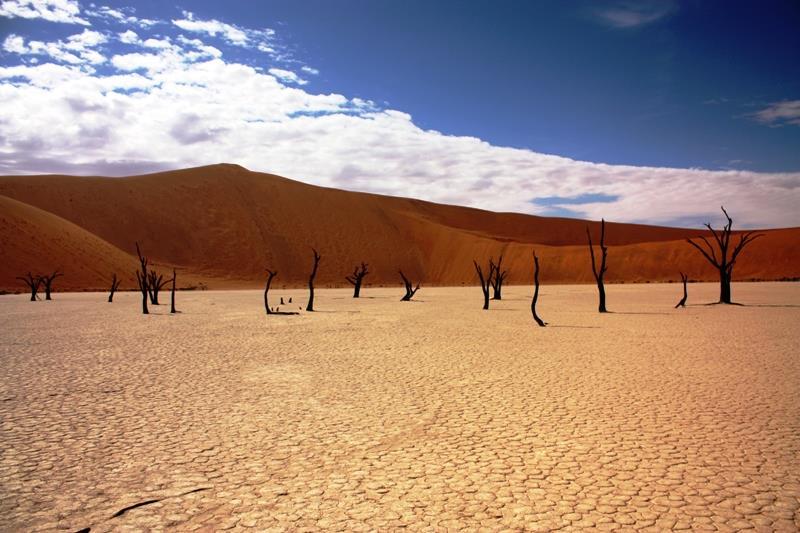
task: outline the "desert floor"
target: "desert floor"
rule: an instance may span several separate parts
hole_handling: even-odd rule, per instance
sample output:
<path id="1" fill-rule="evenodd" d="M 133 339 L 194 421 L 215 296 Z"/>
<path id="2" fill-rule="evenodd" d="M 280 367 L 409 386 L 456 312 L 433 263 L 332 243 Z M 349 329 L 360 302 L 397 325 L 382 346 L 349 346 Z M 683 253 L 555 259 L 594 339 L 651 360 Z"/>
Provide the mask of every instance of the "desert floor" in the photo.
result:
<path id="1" fill-rule="evenodd" d="M 100 293 L 56 294 L 53 302 L 29 303 L 23 295 L 0 297 L 0 528 L 11 531 L 88 528 L 92 530 L 201 529 L 318 530 L 573 529 L 798 530 L 800 518 L 800 283 L 739 283 L 733 295 L 747 307 L 698 305 L 716 299 L 715 285 L 690 285 L 689 308 L 675 311 L 680 285 L 608 285 L 609 314 L 598 315 L 592 286 L 543 286 L 539 309 L 551 327 L 536 328 L 529 313 L 530 287 L 507 287 L 504 300 L 482 312 L 480 288 L 421 288 L 414 302 L 400 303 L 401 288 L 364 289 L 362 300 L 351 299 L 349 290 L 317 290 L 318 313 L 265 317 L 260 291 L 178 293 L 179 315 L 169 315 L 167 304 L 143 317 L 136 293 L 120 293 L 110 305 Z M 273 290 L 271 301 L 290 296 L 304 304 L 305 290 Z"/>

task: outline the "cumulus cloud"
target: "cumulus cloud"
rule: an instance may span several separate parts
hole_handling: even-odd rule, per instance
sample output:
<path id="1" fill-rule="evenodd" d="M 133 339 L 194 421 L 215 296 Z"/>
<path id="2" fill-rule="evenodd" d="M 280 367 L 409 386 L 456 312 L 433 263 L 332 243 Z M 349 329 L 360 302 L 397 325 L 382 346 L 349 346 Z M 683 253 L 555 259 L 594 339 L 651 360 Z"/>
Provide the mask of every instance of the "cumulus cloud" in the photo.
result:
<path id="1" fill-rule="evenodd" d="M 135 16 L 133 8 L 126 8 L 116 9 L 105 6 L 99 6 L 85 11 L 85 14 L 90 17 L 102 19 L 130 25 L 135 25 L 148 28 L 159 23 L 159 20 L 142 18 Z"/>
<path id="2" fill-rule="evenodd" d="M 761 123 L 776 126 L 785 124 L 796 125 L 800 126 L 800 100 L 786 100 L 772 103 L 763 109 L 751 115 L 756 120 Z"/>
<path id="3" fill-rule="evenodd" d="M 89 21 L 79 16 L 81 14 L 79 5 L 77 0 L 4 0 L 0 5 L 0 16 L 11 18 L 42 19 L 47 21 L 86 25 L 90 25 Z"/>
<path id="4" fill-rule="evenodd" d="M 73 64 L 81 64 L 86 63 L 97 64 L 105 62 L 105 57 L 94 49 L 108 40 L 102 33 L 86 29 L 82 33 L 69 36 L 66 41 L 62 40 L 51 42 L 45 42 L 33 40 L 26 43 L 23 38 L 14 34 L 9 35 L 2 45 L 5 51 L 21 55 L 46 55 L 56 61 Z"/>
<path id="5" fill-rule="evenodd" d="M 308 83 L 307 81 L 302 79 L 295 73 L 291 71 L 283 69 L 275 68 L 270 68 L 268 72 L 283 82 L 286 83 L 301 85 L 304 85 Z"/>
<path id="6" fill-rule="evenodd" d="M 238 46 L 222 36 L 221 50 L 200 39 L 177 35 L 151 35 L 137 27 L 141 33 L 125 32 L 118 37 L 127 44 L 98 73 L 79 54 L 102 44 L 97 36 L 88 34 L 61 42 L 60 49 L 82 60 L 76 64 L 46 55 L 47 63 L 0 66 L 0 171 L 6 173 L 35 173 L 66 169 L 70 172 L 121 175 L 149 169 L 175 168 L 221 162 L 236 162 L 254 170 L 272 172 L 326 186 L 404 196 L 495 210 L 547 214 L 555 208 L 576 210 L 588 217 L 634 222 L 665 223 L 715 217 L 720 203 L 728 207 L 742 226 L 800 226 L 800 173 L 765 174 L 741 171 L 635 167 L 584 162 L 528 150 L 494 146 L 476 137 L 448 135 L 419 127 L 409 114 L 336 93 L 315 94 L 293 80 L 298 74 L 277 63 L 262 68 L 226 59 L 227 45 Z M 3 48 L 28 52 L 31 43 L 22 36 L 7 36 Z M 194 35 L 212 35 L 209 31 L 197 30 Z"/>
<path id="7" fill-rule="evenodd" d="M 192 32 L 203 33 L 212 36 L 220 36 L 231 44 L 242 46 L 248 44 L 248 38 L 246 32 L 238 27 L 214 19 L 206 20 L 196 20 L 192 12 L 184 12 L 184 19 L 171 20 L 174 25 L 184 30 Z"/>

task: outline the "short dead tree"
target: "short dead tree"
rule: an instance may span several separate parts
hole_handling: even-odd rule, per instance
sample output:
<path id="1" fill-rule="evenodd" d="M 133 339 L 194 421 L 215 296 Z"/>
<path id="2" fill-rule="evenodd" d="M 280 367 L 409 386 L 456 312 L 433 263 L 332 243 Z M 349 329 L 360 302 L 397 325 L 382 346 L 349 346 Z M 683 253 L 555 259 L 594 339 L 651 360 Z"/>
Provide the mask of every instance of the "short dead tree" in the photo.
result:
<path id="1" fill-rule="evenodd" d="M 352 275 L 344 277 L 346 280 L 354 286 L 354 291 L 353 298 L 359 298 L 363 279 L 369 272 L 367 268 L 368 265 L 363 262 L 360 265 L 355 267 Z"/>
<path id="2" fill-rule="evenodd" d="M 164 279 L 163 274 L 159 274 L 153 269 L 151 269 L 148 274 L 148 285 L 151 304 L 156 305 L 160 305 L 159 300 L 159 292 L 171 281 L 168 279 Z"/>
<path id="3" fill-rule="evenodd" d="M 116 273 L 112 273 L 112 276 L 110 292 L 108 298 L 108 302 L 112 304 L 114 295 L 122 281 L 118 279 Z"/>
<path id="4" fill-rule="evenodd" d="M 687 242 L 697 249 L 709 263 L 713 265 L 718 271 L 720 282 L 720 293 L 719 304 L 733 304 L 731 294 L 731 286 L 732 272 L 737 259 L 745 246 L 765 234 L 758 234 L 752 231 L 740 234 L 738 243 L 733 248 L 729 258 L 732 232 L 732 220 L 725 209 L 721 207 L 728 223 L 719 231 L 715 230 L 709 223 L 705 224 L 713 236 L 719 250 L 719 257 L 709 241 L 703 236 L 698 238 L 704 243 L 706 248 L 702 247 L 691 239 L 687 239 Z"/>
<path id="5" fill-rule="evenodd" d="M 269 305 L 268 298 L 268 293 L 270 289 L 272 281 L 277 275 L 277 271 L 272 271 L 267 268 L 268 277 L 265 288 L 264 295 L 264 303 L 266 314 L 269 315 L 275 314 L 280 315 L 296 315 L 300 313 L 294 312 L 285 312 L 280 311 L 280 307 L 277 308 L 277 310 L 273 310 Z M 281 304 L 283 304 L 283 300 L 281 297 Z"/>
<path id="6" fill-rule="evenodd" d="M 136 272 L 136 276 L 139 289 L 142 295 L 142 310 L 143 314 L 149 314 L 148 305 L 149 288 L 148 285 L 148 269 L 147 269 L 149 262 L 148 258 L 142 255 L 140 248 L 137 241 L 136 246 L 137 255 L 140 263 L 139 269 Z"/>
<path id="7" fill-rule="evenodd" d="M 683 296 L 681 300 L 675 305 L 675 308 L 681 307 L 685 307 L 688 295 L 687 284 L 688 280 L 688 276 L 681 271 L 680 274 L 683 286 Z"/>
<path id="8" fill-rule="evenodd" d="M 171 289 L 171 308 L 170 313 L 174 314 L 177 313 L 175 305 L 176 289 L 176 270 L 177 269 L 173 268 L 173 276 L 171 280 L 172 284 Z"/>
<path id="9" fill-rule="evenodd" d="M 45 293 L 45 300 L 52 300 L 51 296 L 52 286 L 53 281 L 58 277 L 63 275 L 62 271 L 57 270 L 49 275 L 40 276 L 41 284 L 43 285 Z"/>
<path id="10" fill-rule="evenodd" d="M 502 263 L 503 257 L 501 254 L 496 266 L 490 258 L 490 266 L 494 266 L 494 276 L 489 276 L 493 290 L 492 300 L 502 300 L 502 290 L 503 284 L 508 274 L 507 270 L 502 270 Z"/>
<path id="11" fill-rule="evenodd" d="M 314 260 L 312 271 L 310 275 L 308 284 L 309 286 L 309 299 L 306 307 L 306 311 L 313 312 L 314 310 L 314 281 L 317 274 L 319 262 L 320 262 L 321 258 L 316 249 L 312 248 Z"/>
<path id="12" fill-rule="evenodd" d="M 412 282 L 407 278 L 400 269 L 399 273 L 403 281 L 405 288 L 405 294 L 400 301 L 410 301 L 420 287 L 419 283 L 416 284 L 416 287 L 412 288 L 413 286 Z"/>
<path id="13" fill-rule="evenodd" d="M 607 255 L 608 249 L 605 245 L 604 236 L 605 238 L 605 226 L 604 219 L 601 219 L 601 231 L 600 240 L 601 260 L 599 270 L 597 267 L 595 255 L 591 235 L 588 225 L 586 229 L 591 260 L 592 270 L 598 288 L 599 300 L 598 310 L 601 314 L 607 312 L 606 305 L 606 298 L 604 286 L 604 275 L 607 270 Z"/>
<path id="14" fill-rule="evenodd" d="M 29 289 L 31 294 L 30 301 L 36 301 L 38 298 L 37 294 L 40 286 L 42 282 L 41 276 L 34 277 L 29 271 L 26 276 L 15 278 L 22 281 L 27 285 Z"/>
<path id="15" fill-rule="evenodd" d="M 476 260 L 472 260 L 480 281 L 484 301 L 483 306 L 483 310 L 489 310 L 489 299 L 490 287 L 495 270 L 495 266 L 492 260 L 489 261 L 489 266 L 488 273 L 484 274 L 483 270 Z"/>
<path id="16" fill-rule="evenodd" d="M 534 293 L 531 304 L 531 310 L 534 321 L 541 327 L 545 327 L 546 323 L 539 317 L 536 310 L 536 306 L 538 299 L 540 283 L 539 282 L 539 263 L 538 258 L 534 250 L 533 254 L 534 264 L 534 278 L 535 288 Z"/>

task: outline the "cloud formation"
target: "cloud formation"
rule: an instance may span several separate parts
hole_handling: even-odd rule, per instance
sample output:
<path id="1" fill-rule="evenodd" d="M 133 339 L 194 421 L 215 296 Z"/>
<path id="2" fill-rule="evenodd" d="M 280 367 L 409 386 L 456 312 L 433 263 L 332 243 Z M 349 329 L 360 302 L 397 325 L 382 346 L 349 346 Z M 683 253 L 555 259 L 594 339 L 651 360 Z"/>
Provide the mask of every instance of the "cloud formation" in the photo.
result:
<path id="1" fill-rule="evenodd" d="M 763 109 L 751 115 L 755 119 L 760 123 L 777 126 L 787 124 L 800 126 L 800 100 L 783 100 L 785 101 L 775 102 Z"/>
<path id="2" fill-rule="evenodd" d="M 0 66 L 0 174 L 63 172 L 123 175 L 153 170 L 229 162 L 325 186 L 411 197 L 494 210 L 546 214 L 577 207 L 587 217 L 633 222 L 678 223 L 688 220 L 717 220 L 718 205 L 724 204 L 742 226 L 800 226 L 800 173 L 764 174 L 751 172 L 639 167 L 586 162 L 519 149 L 494 146 L 478 138 L 448 135 L 418 127 L 409 114 L 337 93 L 320 94 L 307 89 L 297 71 L 314 75 L 315 69 L 258 52 L 265 31 L 234 27 L 244 37 L 191 16 L 196 25 L 158 24 L 159 33 L 127 20 L 128 29 L 120 28 L 116 17 L 113 29 L 93 28 L 49 44 L 37 55 L 46 61 L 31 63 L 32 40 L 17 34 L 5 39 L 4 50 L 19 63 Z M 244 48 L 263 60 L 252 64 L 230 59 Z M 106 18 L 80 13 L 99 26 Z"/>
<path id="3" fill-rule="evenodd" d="M 86 25 L 90 25 L 89 21 L 79 16 L 80 12 L 80 8 L 77 0 L 3 0 L 0 6 L 0 16 L 11 18 L 40 19 L 52 22 L 56 22 Z"/>
<path id="4" fill-rule="evenodd" d="M 655 22 L 674 12 L 677 8 L 673 0 L 620 0 L 604 7 L 596 8 L 594 12 L 596 17 L 600 22 L 613 28 L 624 29 L 641 27 Z"/>

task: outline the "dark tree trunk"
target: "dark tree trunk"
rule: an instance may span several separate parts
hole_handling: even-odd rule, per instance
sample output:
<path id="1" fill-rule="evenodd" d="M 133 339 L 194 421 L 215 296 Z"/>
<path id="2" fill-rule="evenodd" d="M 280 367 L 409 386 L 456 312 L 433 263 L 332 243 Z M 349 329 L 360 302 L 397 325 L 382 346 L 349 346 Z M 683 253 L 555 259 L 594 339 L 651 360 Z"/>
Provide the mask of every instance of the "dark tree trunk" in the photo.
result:
<path id="1" fill-rule="evenodd" d="M 317 273 L 318 267 L 321 257 L 316 250 L 312 248 L 314 259 L 313 268 L 311 274 L 309 278 L 309 298 L 307 306 L 305 311 L 314 312 L 314 281 Z"/>
<path id="2" fill-rule="evenodd" d="M 176 289 L 176 270 L 177 269 L 173 268 L 173 274 L 171 290 L 171 313 L 173 314 L 177 313 L 175 305 Z"/>
<path id="3" fill-rule="evenodd" d="M 41 283 L 44 287 L 45 293 L 45 300 L 52 300 L 51 296 L 52 284 L 54 280 L 58 277 L 63 275 L 63 273 L 57 270 L 48 276 L 40 276 Z"/>
<path id="4" fill-rule="evenodd" d="M 267 269 L 268 277 L 265 288 L 264 295 L 264 302 L 265 310 L 267 315 L 296 315 L 300 313 L 296 312 L 291 312 L 281 311 L 279 306 L 275 311 L 269 306 L 268 297 L 268 293 L 270 289 L 273 278 L 277 277 L 277 272 Z M 289 298 L 289 303 L 293 302 L 291 298 Z M 281 304 L 283 304 L 283 298 L 281 298 Z"/>
<path id="5" fill-rule="evenodd" d="M 398 271 L 403 281 L 405 288 L 405 294 L 401 300 L 402 301 L 410 301 L 420 287 L 420 285 L 418 282 L 415 288 L 412 288 L 413 286 L 412 282 L 406 277 L 402 271 Z"/>
<path id="6" fill-rule="evenodd" d="M 42 278 L 40 276 L 34 277 L 31 272 L 28 272 L 26 277 L 17 277 L 16 279 L 22 280 L 28 287 L 31 293 L 30 301 L 35 302 L 38 298 L 37 294 L 40 286 L 42 282 Z"/>
<path id="7" fill-rule="evenodd" d="M 149 314 L 148 305 L 148 294 L 149 290 L 148 283 L 148 272 L 147 268 L 149 261 L 141 252 L 137 241 L 136 248 L 140 264 L 140 268 L 136 271 L 136 275 L 139 288 L 142 295 L 142 310 L 143 314 Z"/>
<path id="8" fill-rule="evenodd" d="M 681 300 L 676 304 L 675 308 L 681 307 L 685 307 L 688 296 L 687 281 L 688 283 L 688 276 L 682 272 L 680 274 L 682 282 L 683 288 L 683 295 Z"/>
<path id="9" fill-rule="evenodd" d="M 113 297 L 121 282 L 122 281 L 117 279 L 116 273 L 112 273 L 112 280 L 110 292 L 108 298 L 108 302 L 111 303 L 113 302 Z"/>
<path id="10" fill-rule="evenodd" d="M 346 280 L 354 286 L 354 291 L 353 298 L 360 298 L 360 290 L 362 285 L 363 279 L 369 272 L 367 268 L 368 265 L 366 263 L 362 262 L 360 266 L 356 266 L 352 275 L 344 277 Z"/>
<path id="11" fill-rule="evenodd" d="M 166 280 L 154 270 L 150 270 L 148 282 L 149 288 L 150 300 L 153 305 L 160 305 L 159 300 L 159 293 L 170 280 Z"/>
<path id="12" fill-rule="evenodd" d="M 720 282 L 720 296 L 718 304 L 732 304 L 731 285 L 732 274 L 735 263 L 739 255 L 746 245 L 763 235 L 751 231 L 740 235 L 738 243 L 734 247 L 729 258 L 728 254 L 730 249 L 732 232 L 732 220 L 725 209 L 721 208 L 728 222 L 721 231 L 715 231 L 709 222 L 705 224 L 716 242 L 719 255 L 707 238 L 703 236 L 698 238 L 705 244 L 705 248 L 691 239 L 687 239 L 687 242 L 698 250 L 708 262 L 718 270 Z"/>
<path id="13" fill-rule="evenodd" d="M 480 281 L 484 300 L 483 310 L 489 310 L 489 297 L 491 281 L 495 271 L 495 266 L 490 259 L 488 276 L 484 276 L 484 273 L 480 265 L 474 260 L 472 260 Z"/>
<path id="14" fill-rule="evenodd" d="M 493 267 L 494 277 L 490 276 L 491 284 L 493 291 L 492 300 L 502 300 L 502 288 L 504 281 L 508 274 L 508 271 L 502 271 L 502 263 L 503 257 L 501 254 L 496 265 L 495 265 L 490 258 L 490 267 Z"/>
<path id="15" fill-rule="evenodd" d="M 534 251 L 533 255 L 534 261 L 534 279 L 535 287 L 534 294 L 532 299 L 531 308 L 532 315 L 535 322 L 541 327 L 545 327 L 546 323 L 539 317 L 536 310 L 536 306 L 538 299 L 540 283 L 539 282 L 539 263 L 538 258 Z"/>
<path id="16" fill-rule="evenodd" d="M 592 271 L 598 288 L 599 302 L 598 309 L 600 313 L 606 313 L 606 298 L 604 286 L 604 275 L 607 270 L 607 253 L 608 249 L 605 245 L 604 237 L 605 235 L 605 226 L 604 219 L 601 219 L 601 231 L 600 240 L 601 260 L 599 270 L 597 267 L 593 245 L 588 225 L 586 229 L 591 260 Z"/>

